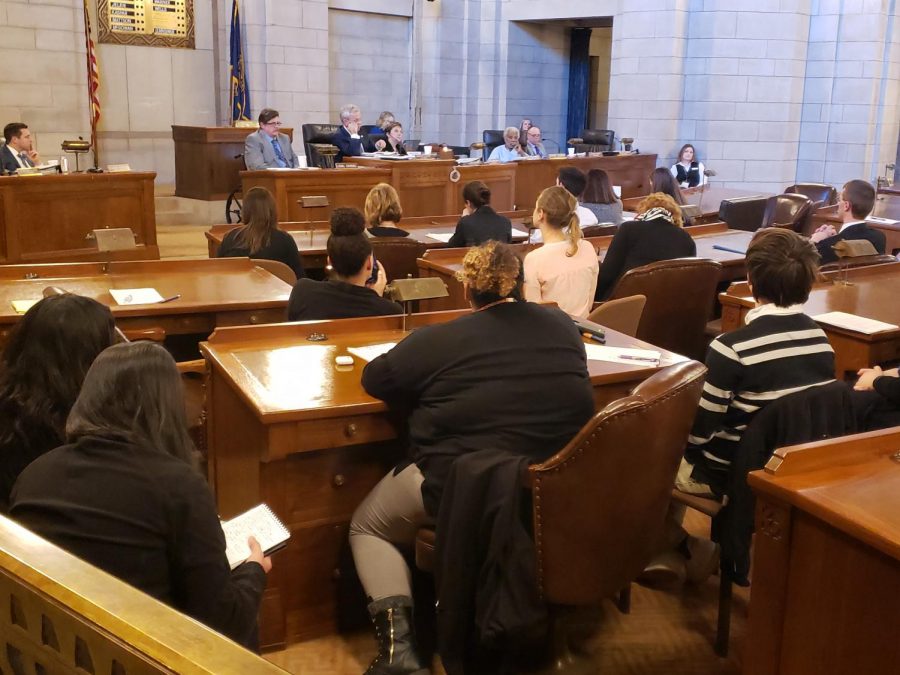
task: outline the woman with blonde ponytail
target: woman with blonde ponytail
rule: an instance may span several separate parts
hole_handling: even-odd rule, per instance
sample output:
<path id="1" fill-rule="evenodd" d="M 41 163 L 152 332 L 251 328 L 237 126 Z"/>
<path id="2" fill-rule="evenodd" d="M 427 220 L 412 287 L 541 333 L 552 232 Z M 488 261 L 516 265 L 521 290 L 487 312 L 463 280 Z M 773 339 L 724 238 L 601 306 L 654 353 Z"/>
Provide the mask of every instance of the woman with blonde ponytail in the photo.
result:
<path id="1" fill-rule="evenodd" d="M 543 246 L 529 253 L 524 260 L 524 292 L 526 300 L 533 302 L 556 302 L 561 309 L 571 315 L 584 318 L 590 312 L 597 282 L 599 267 L 598 257 L 592 245 L 583 240 L 577 210 L 578 202 L 565 188 L 558 186 L 544 189 L 537 199 L 532 221 L 541 229 Z"/>

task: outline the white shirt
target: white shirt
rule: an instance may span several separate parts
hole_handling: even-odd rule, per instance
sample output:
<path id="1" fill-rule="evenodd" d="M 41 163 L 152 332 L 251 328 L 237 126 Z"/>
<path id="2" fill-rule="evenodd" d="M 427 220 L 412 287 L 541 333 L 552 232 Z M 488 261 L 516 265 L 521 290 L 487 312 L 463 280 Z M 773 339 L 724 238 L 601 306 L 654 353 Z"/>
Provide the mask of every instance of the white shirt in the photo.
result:
<path id="1" fill-rule="evenodd" d="M 576 213 L 579 218 L 579 224 L 583 227 L 598 224 L 598 220 L 595 214 L 589 209 L 579 204 L 576 208 Z"/>

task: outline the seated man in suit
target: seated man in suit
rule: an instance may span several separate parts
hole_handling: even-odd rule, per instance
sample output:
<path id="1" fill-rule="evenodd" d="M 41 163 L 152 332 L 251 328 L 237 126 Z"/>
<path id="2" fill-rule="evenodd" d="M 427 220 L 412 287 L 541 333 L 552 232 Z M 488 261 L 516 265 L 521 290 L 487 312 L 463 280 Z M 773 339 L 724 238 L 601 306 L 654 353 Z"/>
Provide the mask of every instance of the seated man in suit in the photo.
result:
<path id="1" fill-rule="evenodd" d="M 534 156 L 546 159 L 547 157 L 547 153 L 542 143 L 542 133 L 540 128 L 535 126 L 531 126 L 526 133 L 526 141 L 525 150 L 528 156 Z"/>
<path id="2" fill-rule="evenodd" d="M 245 163 L 248 170 L 257 170 L 273 168 L 296 168 L 300 166 L 299 159 L 292 149 L 291 142 L 287 135 L 280 133 L 281 123 L 278 110 L 264 108 L 258 116 L 259 130 L 248 135 L 245 140 L 244 157 Z"/>
<path id="3" fill-rule="evenodd" d="M 27 125 L 20 122 L 8 123 L 4 128 L 5 145 L 0 150 L 0 162 L 3 174 L 13 173 L 20 168 L 33 167 L 40 163 L 39 155 L 33 148 L 33 138 Z"/>
<path id="4" fill-rule="evenodd" d="M 340 149 L 334 161 L 339 162 L 347 156 L 362 156 L 364 149 L 364 141 L 360 132 L 361 112 L 360 108 L 353 104 L 347 104 L 340 109 L 341 128 L 336 131 L 331 142 Z"/>
<path id="5" fill-rule="evenodd" d="M 830 224 L 823 225 L 814 232 L 810 238 L 816 245 L 821 258 L 821 264 L 836 262 L 838 258 L 832 247 L 841 240 L 868 240 L 880 255 L 885 253 L 886 243 L 885 235 L 878 230 L 871 228 L 866 224 L 865 219 L 871 212 L 875 203 L 876 193 L 871 184 L 863 180 L 856 179 L 850 181 L 843 186 L 838 203 L 838 213 L 843 221 L 839 232 Z"/>

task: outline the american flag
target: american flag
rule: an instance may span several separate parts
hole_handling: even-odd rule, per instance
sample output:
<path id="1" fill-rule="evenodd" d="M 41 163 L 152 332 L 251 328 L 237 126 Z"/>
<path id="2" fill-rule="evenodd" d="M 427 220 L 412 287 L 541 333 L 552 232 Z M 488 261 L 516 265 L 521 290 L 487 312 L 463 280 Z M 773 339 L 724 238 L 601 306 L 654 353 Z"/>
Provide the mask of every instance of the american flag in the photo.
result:
<path id="1" fill-rule="evenodd" d="M 88 0 L 84 0 L 84 16 L 87 58 L 88 86 L 91 110 L 91 120 L 92 128 L 94 128 L 100 118 L 100 103 L 98 91 L 100 85 L 100 81 L 94 42 L 91 36 L 91 30 L 88 9 Z"/>

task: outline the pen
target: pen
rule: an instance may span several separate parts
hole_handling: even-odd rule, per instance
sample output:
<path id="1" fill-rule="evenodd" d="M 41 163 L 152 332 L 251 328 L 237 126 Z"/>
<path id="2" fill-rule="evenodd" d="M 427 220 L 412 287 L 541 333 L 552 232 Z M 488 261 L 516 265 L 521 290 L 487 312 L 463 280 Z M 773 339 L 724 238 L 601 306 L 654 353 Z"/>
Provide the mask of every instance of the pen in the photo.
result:
<path id="1" fill-rule="evenodd" d="M 597 342 L 601 344 L 605 344 L 605 338 L 588 332 L 583 332 L 582 335 L 586 338 Z"/>
<path id="2" fill-rule="evenodd" d="M 158 301 L 158 304 L 161 304 L 170 302 L 179 299 L 181 296 L 181 294 L 177 294 L 170 297 L 162 299 L 163 300 Z"/>
<path id="3" fill-rule="evenodd" d="M 646 357 L 630 355 L 620 354 L 619 353 L 618 358 L 637 361 L 652 363 L 658 363 L 659 359 L 651 357 Z"/>
<path id="4" fill-rule="evenodd" d="M 743 255 L 746 254 L 746 251 L 728 247 L 716 244 L 714 244 L 712 248 L 718 250 L 735 253 Z"/>

